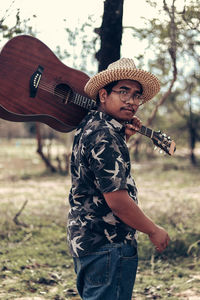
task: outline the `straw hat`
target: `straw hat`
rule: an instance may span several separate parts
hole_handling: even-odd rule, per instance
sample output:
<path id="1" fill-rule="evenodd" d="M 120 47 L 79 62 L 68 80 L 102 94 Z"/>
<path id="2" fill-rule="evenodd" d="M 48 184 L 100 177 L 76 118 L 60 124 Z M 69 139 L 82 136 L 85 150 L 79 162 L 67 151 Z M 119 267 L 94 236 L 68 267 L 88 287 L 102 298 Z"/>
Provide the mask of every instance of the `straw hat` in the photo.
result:
<path id="1" fill-rule="evenodd" d="M 135 65 L 133 60 L 128 58 L 123 58 L 110 64 L 107 69 L 102 71 L 89 79 L 89 80 L 85 86 L 84 90 L 87 94 L 87 95 L 93 99 L 96 99 L 99 90 L 108 84 L 114 81 L 127 79 L 137 81 L 142 85 L 143 89 L 142 97 L 143 97 L 145 103 L 151 99 L 159 92 L 160 88 L 160 83 L 157 77 L 150 73 L 141 69 L 137 69 Z"/>

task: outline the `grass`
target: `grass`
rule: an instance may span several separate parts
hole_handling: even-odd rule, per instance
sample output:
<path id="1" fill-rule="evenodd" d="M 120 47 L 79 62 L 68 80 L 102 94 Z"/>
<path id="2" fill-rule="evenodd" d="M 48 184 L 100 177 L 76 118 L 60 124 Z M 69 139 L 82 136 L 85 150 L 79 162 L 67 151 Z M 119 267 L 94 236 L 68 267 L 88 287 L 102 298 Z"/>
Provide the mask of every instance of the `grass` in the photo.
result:
<path id="1" fill-rule="evenodd" d="M 34 140 L 0 140 L 0 197 L 1 201 L 0 212 L 0 299 L 4 300 L 11 299 L 38 299 L 52 299 L 56 300 L 73 299 L 80 299 L 76 291 L 72 259 L 69 254 L 66 239 L 66 219 L 68 207 L 67 198 L 70 186 L 70 178 L 56 174 L 52 175 L 47 172 L 43 164 L 35 152 L 36 146 Z M 200 175 L 199 168 L 194 168 L 190 166 L 187 160 L 182 158 L 178 157 L 158 157 L 154 160 L 140 163 L 133 163 L 134 176 L 138 187 L 140 204 L 144 211 L 159 224 L 169 231 L 171 239 L 170 245 L 161 255 L 155 252 L 147 237 L 143 234 L 139 234 L 139 247 L 140 263 L 134 291 L 133 298 L 138 300 L 149 299 L 185 299 L 194 300 L 200 298 L 199 286 L 200 282 L 200 226 L 199 222 L 200 208 L 199 202 L 200 186 Z M 21 211 L 20 216 L 14 218 Z"/>

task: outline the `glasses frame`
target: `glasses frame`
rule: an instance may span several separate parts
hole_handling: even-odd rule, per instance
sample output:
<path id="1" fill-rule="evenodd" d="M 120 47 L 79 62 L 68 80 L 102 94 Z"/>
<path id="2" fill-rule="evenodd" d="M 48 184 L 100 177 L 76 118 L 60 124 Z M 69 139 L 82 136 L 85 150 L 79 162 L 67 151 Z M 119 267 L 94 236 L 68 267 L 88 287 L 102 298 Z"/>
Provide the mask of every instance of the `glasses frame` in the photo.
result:
<path id="1" fill-rule="evenodd" d="M 134 96 L 130 94 L 132 93 L 127 92 L 129 91 L 123 90 L 117 91 L 113 89 L 111 91 L 116 93 L 120 96 L 119 97 L 122 102 L 127 104 L 128 103 L 129 103 L 131 98 L 135 100 L 140 100 L 141 103 L 139 103 L 139 106 L 143 104 L 144 103 L 144 99 L 143 99 L 141 94 L 137 94 Z M 123 98 L 123 96 L 128 96 L 128 98 L 126 99 Z"/>

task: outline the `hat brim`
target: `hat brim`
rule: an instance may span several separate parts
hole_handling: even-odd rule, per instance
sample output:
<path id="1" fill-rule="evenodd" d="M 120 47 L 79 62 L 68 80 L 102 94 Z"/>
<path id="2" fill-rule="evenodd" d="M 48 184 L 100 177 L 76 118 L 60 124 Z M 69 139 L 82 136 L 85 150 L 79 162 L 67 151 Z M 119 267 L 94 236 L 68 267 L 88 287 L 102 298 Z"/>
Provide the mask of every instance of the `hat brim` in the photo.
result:
<path id="1" fill-rule="evenodd" d="M 108 69 L 103 71 L 90 78 L 86 85 L 84 89 L 88 96 L 93 99 L 96 99 L 99 90 L 108 84 L 114 81 L 129 79 L 130 80 L 137 81 L 141 84 L 143 89 L 142 96 L 144 103 L 150 100 L 159 92 L 160 88 L 160 83 L 157 77 L 152 74 L 151 73 L 144 70 L 139 69 L 127 68 L 118 68 L 110 70 Z"/>

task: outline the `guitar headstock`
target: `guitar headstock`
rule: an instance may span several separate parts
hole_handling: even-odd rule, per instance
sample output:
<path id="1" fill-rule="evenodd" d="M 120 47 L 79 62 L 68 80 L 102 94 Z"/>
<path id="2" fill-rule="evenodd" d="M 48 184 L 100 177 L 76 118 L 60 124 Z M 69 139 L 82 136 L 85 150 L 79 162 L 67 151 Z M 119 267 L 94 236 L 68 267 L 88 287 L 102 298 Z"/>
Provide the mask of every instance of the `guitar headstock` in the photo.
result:
<path id="1" fill-rule="evenodd" d="M 168 136 L 164 133 L 164 134 L 160 131 L 154 131 L 152 139 L 153 143 L 158 147 L 165 152 L 170 155 L 173 155 L 176 150 L 176 145 L 174 141 Z"/>

